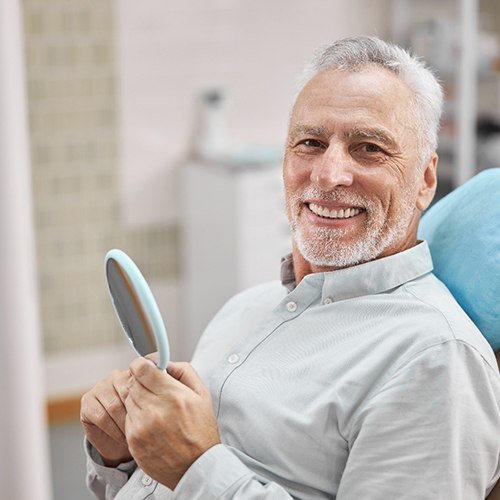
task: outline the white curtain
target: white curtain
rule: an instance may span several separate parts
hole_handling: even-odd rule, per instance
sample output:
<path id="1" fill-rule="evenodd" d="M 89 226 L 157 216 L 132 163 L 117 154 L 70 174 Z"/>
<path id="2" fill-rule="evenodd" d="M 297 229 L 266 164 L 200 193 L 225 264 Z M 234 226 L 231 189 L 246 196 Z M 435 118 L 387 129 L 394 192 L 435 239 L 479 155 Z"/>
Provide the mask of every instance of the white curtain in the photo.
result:
<path id="1" fill-rule="evenodd" d="M 28 136 L 24 70 L 24 54 L 22 40 L 20 0 L 0 0 L 0 389 L 0 498 L 26 500 L 49 500 L 51 494 L 47 432 L 44 407 L 45 397 L 42 376 L 42 361 L 37 302 Z"/>

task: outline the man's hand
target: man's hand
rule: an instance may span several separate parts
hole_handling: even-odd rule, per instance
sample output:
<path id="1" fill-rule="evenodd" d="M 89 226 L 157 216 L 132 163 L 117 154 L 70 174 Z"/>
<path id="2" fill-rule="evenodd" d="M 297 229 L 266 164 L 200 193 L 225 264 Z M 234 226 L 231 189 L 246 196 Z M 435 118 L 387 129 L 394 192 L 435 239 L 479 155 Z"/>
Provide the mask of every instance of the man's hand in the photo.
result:
<path id="1" fill-rule="evenodd" d="M 126 436 L 130 451 L 137 463 L 144 472 L 157 481 L 173 490 L 192 463 L 207 450 L 220 442 L 219 434 L 210 394 L 190 364 L 186 363 L 169 363 L 167 372 L 160 370 L 149 360 L 137 357 L 130 365 L 132 376 L 128 386 L 129 392 L 125 404 L 127 412 L 126 421 Z"/>
<path id="2" fill-rule="evenodd" d="M 99 383 L 82 397 L 80 419 L 88 440 L 100 454 L 106 466 L 113 467 L 132 459 L 125 436 L 125 420 L 126 414 L 125 403 L 128 393 L 128 383 L 131 377 L 130 372 L 115 370 L 110 376 Z"/>

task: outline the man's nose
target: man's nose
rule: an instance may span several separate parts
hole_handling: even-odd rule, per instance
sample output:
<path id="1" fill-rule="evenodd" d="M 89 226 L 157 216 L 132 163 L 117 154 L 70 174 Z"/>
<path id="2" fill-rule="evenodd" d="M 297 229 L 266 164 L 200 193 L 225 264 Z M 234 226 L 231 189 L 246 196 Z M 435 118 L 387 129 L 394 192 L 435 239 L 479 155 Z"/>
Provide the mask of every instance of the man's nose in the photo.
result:
<path id="1" fill-rule="evenodd" d="M 310 177 L 311 182 L 323 190 L 330 190 L 338 186 L 349 186 L 353 184 L 352 163 L 352 158 L 348 152 L 344 150 L 340 145 L 330 145 L 323 155 L 317 159 L 312 169 Z"/>

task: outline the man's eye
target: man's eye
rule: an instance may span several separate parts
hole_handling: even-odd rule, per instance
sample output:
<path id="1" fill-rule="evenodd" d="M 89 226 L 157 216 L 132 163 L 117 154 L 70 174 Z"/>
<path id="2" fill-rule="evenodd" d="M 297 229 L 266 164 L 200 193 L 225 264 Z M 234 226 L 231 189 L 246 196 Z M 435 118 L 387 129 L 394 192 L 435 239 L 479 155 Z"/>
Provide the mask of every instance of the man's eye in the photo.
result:
<path id="1" fill-rule="evenodd" d="M 378 145 L 370 143 L 365 143 L 367 144 L 363 144 L 357 149 L 363 151 L 361 152 L 372 153 L 376 153 L 383 152 L 383 151 Z"/>
<path id="2" fill-rule="evenodd" d="M 298 146 L 304 146 L 308 148 L 321 148 L 323 147 L 321 142 L 315 139 L 305 139 L 298 144 Z"/>

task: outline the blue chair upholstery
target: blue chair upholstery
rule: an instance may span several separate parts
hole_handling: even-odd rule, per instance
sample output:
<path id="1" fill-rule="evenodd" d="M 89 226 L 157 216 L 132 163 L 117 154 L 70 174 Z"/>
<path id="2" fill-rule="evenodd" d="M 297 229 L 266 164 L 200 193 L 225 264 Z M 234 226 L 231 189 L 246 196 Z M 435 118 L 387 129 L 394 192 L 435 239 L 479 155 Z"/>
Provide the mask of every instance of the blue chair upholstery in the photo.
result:
<path id="1" fill-rule="evenodd" d="M 433 205 L 423 216 L 420 224 L 419 238 L 428 240 L 434 264 L 434 272 L 447 286 L 460 304 L 486 338 L 495 351 L 500 350 L 500 167 L 481 172 Z"/>

